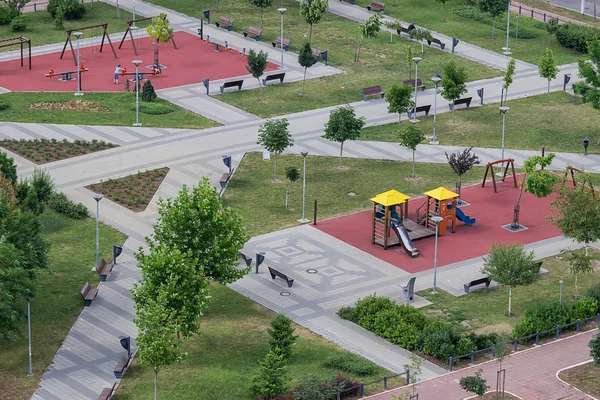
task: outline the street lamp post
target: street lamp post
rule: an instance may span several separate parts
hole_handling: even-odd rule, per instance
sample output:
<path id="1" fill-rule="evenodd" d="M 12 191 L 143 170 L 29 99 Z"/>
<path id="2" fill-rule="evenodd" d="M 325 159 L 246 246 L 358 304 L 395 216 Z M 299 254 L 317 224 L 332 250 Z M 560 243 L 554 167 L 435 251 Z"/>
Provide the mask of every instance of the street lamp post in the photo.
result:
<path id="1" fill-rule="evenodd" d="M 134 82 L 135 87 L 136 97 L 136 122 L 132 125 L 136 127 L 142 126 L 140 122 L 139 124 L 139 65 L 140 65 L 142 61 L 140 60 L 134 60 L 133 62 L 136 68 L 135 83 Z"/>
<path id="2" fill-rule="evenodd" d="M 73 33 L 76 36 L 77 40 L 77 68 L 78 72 L 77 74 L 78 78 L 77 87 L 77 93 L 75 93 L 75 96 L 82 96 L 83 94 L 81 91 L 81 74 L 80 53 L 80 37 L 81 37 L 83 33 L 78 31 Z"/>
<path id="3" fill-rule="evenodd" d="M 504 53 L 506 55 L 507 55 L 511 54 L 509 46 L 510 26 L 510 0 L 508 0 L 507 15 L 507 30 L 506 43 L 506 47 Z"/>
<path id="4" fill-rule="evenodd" d="M 516 25 L 515 42 L 515 50 L 519 49 L 518 48 L 518 33 L 519 19 L 519 15 L 516 15 L 515 17 L 516 21 Z"/>
<path id="5" fill-rule="evenodd" d="M 297 221 L 301 223 L 305 223 L 309 222 L 309 220 L 305 218 L 305 205 L 306 183 L 306 160 L 308 153 L 308 151 L 304 151 L 306 152 L 301 152 L 301 153 L 303 157 L 303 181 L 302 202 L 302 218 Z"/>
<path id="6" fill-rule="evenodd" d="M 287 9 L 283 7 L 276 9 L 280 12 L 281 18 L 281 27 L 280 32 L 281 36 L 281 41 L 280 45 L 281 49 L 281 60 L 280 67 L 283 68 L 284 50 L 284 46 L 283 41 L 284 43 L 283 24 L 283 18 L 284 14 L 287 10 Z"/>
<path id="7" fill-rule="evenodd" d="M 103 194 L 95 193 L 94 192 L 93 197 L 97 204 L 96 211 L 96 265 L 98 265 L 99 257 L 99 203 L 102 198 L 103 198 Z"/>
<path id="8" fill-rule="evenodd" d="M 559 279 L 560 288 L 559 299 L 559 303 L 562 304 L 562 299 L 563 285 L 564 281 L 561 279 L 560 281 Z"/>
<path id="9" fill-rule="evenodd" d="M 435 224 L 436 226 L 435 242 L 434 253 L 434 272 L 433 291 L 434 295 L 436 293 L 437 285 L 437 259 L 438 243 L 439 225 L 443 220 L 443 218 L 439 216 L 435 216 L 431 218 Z"/>
<path id="10" fill-rule="evenodd" d="M 433 140 L 429 143 L 435 145 L 439 144 L 437 140 L 437 127 L 436 123 L 437 111 L 437 96 L 438 86 L 441 79 L 438 75 L 430 79 L 434 82 L 435 87 L 434 92 L 434 112 L 433 133 Z"/>
<path id="11" fill-rule="evenodd" d="M 580 11 L 581 15 L 585 15 L 585 0 L 581 0 L 581 2 Z"/>
<path id="12" fill-rule="evenodd" d="M 415 57 L 411 59 L 415 62 L 416 66 L 415 77 L 414 89 L 415 87 L 414 102 L 414 108 L 413 119 L 413 123 L 419 122 L 417 120 L 416 114 L 417 102 L 417 93 L 418 85 L 417 87 L 418 75 L 418 63 L 423 59 L 420 57 Z"/>

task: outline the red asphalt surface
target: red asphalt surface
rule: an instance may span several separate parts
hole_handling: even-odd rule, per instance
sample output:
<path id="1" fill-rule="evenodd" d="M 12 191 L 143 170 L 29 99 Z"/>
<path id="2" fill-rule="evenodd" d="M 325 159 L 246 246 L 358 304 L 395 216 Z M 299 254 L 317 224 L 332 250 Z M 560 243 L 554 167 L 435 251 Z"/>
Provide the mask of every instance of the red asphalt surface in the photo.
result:
<path id="1" fill-rule="evenodd" d="M 173 35 L 178 49 L 173 48 L 172 43 L 161 43 L 159 49 L 159 62 L 167 67 L 160 76 L 145 75 L 150 78 L 155 89 L 161 89 L 202 82 L 206 78 L 213 80 L 229 78 L 248 74 L 246 67 L 246 57 L 235 50 L 216 52 L 213 45 L 202 41 L 199 37 L 179 30 Z M 129 38 L 124 42 L 122 48 L 118 49 L 119 41 L 112 43 L 119 59 L 115 59 L 108 43 L 105 41 L 102 53 L 97 52 L 99 45 L 81 48 L 81 64 L 90 70 L 82 75 L 82 91 L 107 92 L 123 91 L 124 77 L 119 78 L 120 85 L 113 84 L 113 76 L 116 66 L 120 64 L 130 72 L 136 72 L 132 60 L 141 59 L 140 72 L 150 72 L 154 59 L 154 53 L 150 38 L 135 40 L 139 55 L 134 54 L 133 47 Z M 55 73 L 78 70 L 68 45 L 63 58 L 60 60 L 60 52 L 32 57 L 32 70 L 28 70 L 28 62 L 25 51 L 24 67 L 20 67 L 20 60 L 11 60 L 0 63 L 0 86 L 13 91 L 38 91 L 77 92 L 77 80 L 62 82 L 56 77 L 52 79 L 45 76 L 51 68 Z M 277 66 L 269 62 L 267 71 L 277 70 Z M 73 40 L 74 51 L 77 55 L 77 40 Z"/>
<path id="2" fill-rule="evenodd" d="M 525 400 L 581 400 L 594 398 L 561 381 L 556 376 L 558 371 L 571 366 L 591 360 L 588 343 L 599 330 L 593 330 L 512 355 L 502 362 L 502 367 L 506 370 L 505 390 Z M 429 400 L 460 400 L 470 397 L 468 393 L 462 390 L 459 385 L 460 378 L 474 375 L 479 368 L 483 369 L 483 378 L 487 380 L 487 384 L 495 389 L 498 366 L 497 361 L 491 361 L 486 363 L 467 368 L 419 383 L 416 388 L 420 399 Z M 369 400 L 393 400 L 392 394 L 398 395 L 406 391 L 406 387 L 368 397 Z"/>
<path id="3" fill-rule="evenodd" d="M 498 184 L 498 193 L 494 193 L 491 181 L 483 189 L 480 184 L 462 188 L 462 199 L 471 205 L 460 208 L 466 215 L 476 219 L 476 224 L 469 226 L 457 220 L 456 234 L 451 233 L 451 223 L 447 224 L 447 233 L 439 237 L 438 246 L 438 267 L 489 254 L 491 242 L 518 243 L 527 244 L 559 236 L 560 232 L 553 223 L 546 220 L 550 213 L 550 205 L 555 196 L 539 199 L 528 193 L 524 193 L 521 201 L 520 224 L 530 229 L 515 233 L 509 231 L 501 227 L 512 222 L 514 206 L 518 198 L 519 190 L 512 185 L 512 179 L 507 179 L 506 183 Z M 413 241 L 413 245 L 420 251 L 420 255 L 412 260 L 399 245 L 384 250 L 381 246 L 371 244 L 372 218 L 372 210 L 365 211 L 319 222 L 316 228 L 376 257 L 411 273 L 433 269 L 433 260 L 435 236 Z M 409 200 L 409 218 L 416 222 L 416 211 L 425 201 L 425 197 Z"/>

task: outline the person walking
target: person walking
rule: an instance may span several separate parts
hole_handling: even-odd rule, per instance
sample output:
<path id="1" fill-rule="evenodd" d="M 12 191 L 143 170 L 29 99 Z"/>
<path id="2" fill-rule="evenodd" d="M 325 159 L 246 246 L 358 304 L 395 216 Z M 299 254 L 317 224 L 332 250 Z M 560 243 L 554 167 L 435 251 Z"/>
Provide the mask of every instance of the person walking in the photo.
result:
<path id="1" fill-rule="evenodd" d="M 114 84 L 119 84 L 119 83 L 118 79 L 122 69 L 120 64 L 119 63 L 115 70 L 114 75 Z"/>

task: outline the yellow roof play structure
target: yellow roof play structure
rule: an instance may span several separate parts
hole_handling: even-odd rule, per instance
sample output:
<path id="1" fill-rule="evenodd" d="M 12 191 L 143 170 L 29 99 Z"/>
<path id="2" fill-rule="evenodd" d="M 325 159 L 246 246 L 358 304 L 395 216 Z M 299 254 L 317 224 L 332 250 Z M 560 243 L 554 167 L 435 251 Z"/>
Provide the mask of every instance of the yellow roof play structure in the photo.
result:
<path id="1" fill-rule="evenodd" d="M 427 196 L 437 200 L 440 201 L 459 197 L 459 195 L 443 187 L 439 187 L 437 188 L 424 193 Z"/>
<path id="2" fill-rule="evenodd" d="M 381 205 L 385 207 L 402 204 L 406 202 L 410 197 L 396 190 L 391 190 L 381 193 L 370 199 L 373 202 Z"/>

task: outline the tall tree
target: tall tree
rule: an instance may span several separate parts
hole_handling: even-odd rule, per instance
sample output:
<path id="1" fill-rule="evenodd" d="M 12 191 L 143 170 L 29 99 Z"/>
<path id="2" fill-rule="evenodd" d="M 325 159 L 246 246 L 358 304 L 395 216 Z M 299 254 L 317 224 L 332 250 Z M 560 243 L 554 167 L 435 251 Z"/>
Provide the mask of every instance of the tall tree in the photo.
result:
<path id="1" fill-rule="evenodd" d="M 356 140 L 360 137 L 361 131 L 365 124 L 365 121 L 363 117 L 356 117 L 354 108 L 349 105 L 341 106 L 331 111 L 328 122 L 325 125 L 325 133 L 324 137 L 328 140 L 340 143 L 340 163 L 339 168 L 343 168 L 342 162 L 343 152 L 343 145 L 346 140 Z"/>
<path id="2" fill-rule="evenodd" d="M 472 169 L 474 165 L 480 164 L 480 159 L 476 154 L 471 152 L 472 147 L 451 154 L 445 153 L 448 163 L 452 169 L 458 177 L 457 187 L 460 200 L 461 188 L 461 177 L 467 172 Z"/>
<path id="3" fill-rule="evenodd" d="M 260 91 L 260 96 L 259 101 L 262 101 L 262 86 L 260 78 L 263 74 L 268 64 L 267 58 L 269 54 L 261 50 L 257 53 L 254 49 L 250 49 L 248 53 L 247 60 L 248 65 L 246 67 L 249 73 L 258 80 Z"/>
<path id="4" fill-rule="evenodd" d="M 443 6 L 443 22 L 446 22 L 446 5 L 450 0 L 436 0 L 437 2 L 442 4 Z"/>
<path id="5" fill-rule="evenodd" d="M 512 315 L 512 290 L 518 286 L 527 285 L 531 284 L 537 279 L 539 272 L 539 266 L 534 260 L 534 252 L 526 253 L 523 246 L 517 243 L 509 245 L 501 243 L 492 243 L 489 255 L 484 258 L 484 265 L 481 272 L 486 275 L 491 279 L 509 288 L 508 316 Z"/>
<path id="6" fill-rule="evenodd" d="M 515 60 L 511 59 L 507 66 L 507 70 L 503 74 L 503 84 L 501 98 L 501 107 L 507 100 L 509 86 L 512 85 L 516 67 L 515 64 Z"/>
<path id="7" fill-rule="evenodd" d="M 431 32 L 425 29 L 417 28 L 410 30 L 410 34 L 409 32 L 410 37 L 417 41 L 421 44 L 421 54 L 425 53 L 424 52 L 424 41 L 429 41 L 433 39 Z"/>
<path id="8" fill-rule="evenodd" d="M 356 62 L 360 61 L 360 52 L 364 38 L 373 38 L 377 37 L 381 27 L 381 18 L 379 14 L 373 14 L 367 19 L 363 21 L 358 25 L 361 36 L 356 56 Z"/>
<path id="9" fill-rule="evenodd" d="M 305 43 L 300 52 L 298 58 L 298 63 L 304 68 L 304 72 L 302 84 L 302 88 L 301 95 L 305 94 L 304 93 L 305 82 L 306 78 L 307 68 L 312 67 L 317 61 L 312 53 L 312 49 L 309 43 Z"/>
<path id="10" fill-rule="evenodd" d="M 385 93 L 385 99 L 388 103 L 388 113 L 398 113 L 400 124 L 401 118 L 401 114 L 408 112 L 414 108 L 414 103 L 412 100 L 412 86 L 395 84 Z"/>
<path id="11" fill-rule="evenodd" d="M 158 54 L 159 50 L 159 43 L 166 43 L 173 39 L 173 28 L 169 24 L 166 13 L 161 13 L 160 15 L 152 17 L 151 24 L 146 27 L 146 30 L 150 38 L 154 39 L 155 43 L 155 52 L 154 63 L 156 68 L 160 71 L 160 66 Z M 138 85 L 136 81 L 136 88 Z"/>
<path id="12" fill-rule="evenodd" d="M 287 119 L 283 118 L 279 119 L 271 119 L 266 121 L 259 129 L 258 141 L 257 144 L 262 145 L 268 152 L 275 153 L 274 162 L 274 175 L 273 180 L 277 181 L 277 156 L 287 148 L 293 146 L 293 139 L 288 128 L 289 124 Z"/>
<path id="13" fill-rule="evenodd" d="M 550 83 L 552 79 L 556 78 L 559 71 L 554 60 L 552 50 L 547 48 L 543 57 L 540 59 L 538 67 L 540 76 L 547 79 L 547 84 L 548 104 L 550 104 Z"/>
<path id="14" fill-rule="evenodd" d="M 495 24 L 496 24 L 498 18 L 503 15 L 508 8 L 508 0 L 479 0 L 478 4 L 480 11 L 490 14 L 492 18 L 492 39 L 494 39 Z"/>
<path id="15" fill-rule="evenodd" d="M 574 275 L 575 279 L 575 298 L 579 300 L 578 285 L 578 276 L 582 274 L 588 274 L 594 272 L 594 267 L 593 262 L 599 258 L 598 256 L 589 254 L 587 247 L 582 249 L 578 249 L 573 251 L 566 250 L 562 250 L 561 253 L 567 257 L 567 261 L 569 265 L 568 270 Z"/>
<path id="16" fill-rule="evenodd" d="M 445 65 L 442 79 L 440 83 L 442 87 L 441 93 L 442 97 L 450 102 L 460 98 L 461 95 L 467 92 L 466 83 L 467 79 L 467 75 L 464 67 L 458 67 L 453 60 Z M 454 107 L 452 107 L 453 122 L 455 122 L 454 113 Z"/>
<path id="17" fill-rule="evenodd" d="M 575 93 L 581 96 L 584 102 L 591 103 L 592 107 L 597 110 L 600 110 L 600 40 L 593 40 L 588 43 L 588 53 L 590 56 L 590 60 L 580 60 L 578 64 L 579 70 L 579 75 L 584 80 L 573 84 L 573 89 Z"/>
<path id="18" fill-rule="evenodd" d="M 270 336 L 269 343 L 271 349 L 278 353 L 283 355 L 286 360 L 291 356 L 292 348 L 295 343 L 298 336 L 293 334 L 295 330 L 292 320 L 284 315 L 278 314 L 271 322 L 271 328 L 268 328 L 268 332 Z"/>
<path id="19" fill-rule="evenodd" d="M 312 42 L 312 35 L 313 25 L 320 22 L 324 13 L 328 11 L 328 0 L 303 0 L 300 4 L 300 14 L 306 22 L 310 26 L 309 30 L 309 34 L 308 43 L 311 44 Z"/>
<path id="20" fill-rule="evenodd" d="M 411 177 L 415 179 L 415 152 L 417 147 L 425 138 L 424 133 L 416 125 L 411 123 L 404 130 L 400 131 L 399 136 L 399 145 L 408 149 L 412 150 L 412 173 Z"/>
<path id="21" fill-rule="evenodd" d="M 264 8 L 271 7 L 272 5 L 272 0 L 249 0 L 250 4 L 251 4 L 259 8 L 260 14 L 260 26 L 263 27 L 263 12 Z"/>

